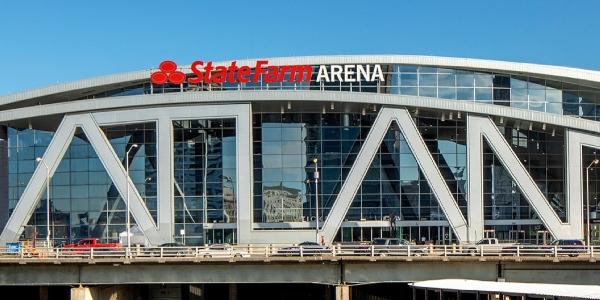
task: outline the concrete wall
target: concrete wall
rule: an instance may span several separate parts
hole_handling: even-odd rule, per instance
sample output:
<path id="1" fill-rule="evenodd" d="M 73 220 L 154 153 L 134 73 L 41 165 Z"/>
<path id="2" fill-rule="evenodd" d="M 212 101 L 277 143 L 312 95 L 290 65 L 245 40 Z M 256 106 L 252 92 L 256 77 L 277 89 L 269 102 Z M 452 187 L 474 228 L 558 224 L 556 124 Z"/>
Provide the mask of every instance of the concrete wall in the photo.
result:
<path id="1" fill-rule="evenodd" d="M 496 280 L 501 277 L 508 281 L 550 283 L 591 284 L 600 284 L 600 264 L 588 262 L 500 262 L 459 261 L 453 262 L 386 261 L 368 262 L 320 261 L 316 260 L 302 263 L 260 262 L 234 263 L 229 262 L 172 264 L 82 264 L 56 265 L 50 264 L 0 265 L 0 285 L 75 285 L 168 284 L 197 283 L 317 283 L 335 285 L 341 283 L 360 283 L 407 282 L 433 279 L 454 278 L 485 280 Z"/>

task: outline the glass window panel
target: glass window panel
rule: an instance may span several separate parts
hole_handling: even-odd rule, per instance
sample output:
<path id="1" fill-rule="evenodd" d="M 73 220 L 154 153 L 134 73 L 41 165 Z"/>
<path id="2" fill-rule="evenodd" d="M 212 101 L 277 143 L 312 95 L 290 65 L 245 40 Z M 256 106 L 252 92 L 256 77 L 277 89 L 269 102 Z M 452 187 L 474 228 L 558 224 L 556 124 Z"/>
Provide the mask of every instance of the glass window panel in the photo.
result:
<path id="1" fill-rule="evenodd" d="M 418 84 L 417 74 L 408 74 L 404 73 L 400 75 L 400 82 L 401 86 L 417 86 Z"/>
<path id="2" fill-rule="evenodd" d="M 439 97 L 439 98 L 448 99 L 457 99 L 457 97 L 456 88 L 445 88 L 441 87 L 438 89 Z"/>
<path id="3" fill-rule="evenodd" d="M 419 96 L 426 97 L 437 97 L 437 88 L 433 87 L 420 87 L 419 90 Z"/>
<path id="4" fill-rule="evenodd" d="M 475 91 L 475 100 L 484 101 L 491 101 L 492 99 L 492 89 L 490 88 L 476 88 Z"/>
<path id="5" fill-rule="evenodd" d="M 450 87 L 454 87 L 456 84 L 456 75 L 452 74 L 439 74 L 438 77 L 438 84 L 439 86 Z"/>
<path id="6" fill-rule="evenodd" d="M 408 95 L 417 96 L 418 94 L 418 88 L 416 87 L 401 87 L 400 89 L 400 93 L 403 95 Z"/>
<path id="7" fill-rule="evenodd" d="M 474 74 L 472 73 L 460 73 L 456 75 L 457 85 L 457 86 L 462 87 L 474 87 Z"/>
<path id="8" fill-rule="evenodd" d="M 478 87 L 492 87 L 493 85 L 493 76 L 488 74 L 475 74 L 475 86 Z"/>
<path id="9" fill-rule="evenodd" d="M 472 88 L 457 88 L 457 99 L 462 100 L 474 100 L 474 89 Z"/>
<path id="10" fill-rule="evenodd" d="M 437 74 L 419 74 L 419 86 L 437 86 Z"/>

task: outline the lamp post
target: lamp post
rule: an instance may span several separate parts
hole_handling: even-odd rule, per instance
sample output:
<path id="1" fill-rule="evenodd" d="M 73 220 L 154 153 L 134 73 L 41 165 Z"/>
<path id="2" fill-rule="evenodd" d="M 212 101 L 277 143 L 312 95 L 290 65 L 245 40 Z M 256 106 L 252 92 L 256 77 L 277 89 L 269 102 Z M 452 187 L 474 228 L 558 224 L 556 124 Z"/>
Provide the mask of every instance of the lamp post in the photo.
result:
<path id="1" fill-rule="evenodd" d="M 126 182 L 126 223 L 127 245 L 127 251 L 129 254 L 130 248 L 131 237 L 130 226 L 130 207 L 129 186 L 130 188 L 129 181 L 129 154 L 131 150 L 138 147 L 138 145 L 136 144 L 132 144 L 128 150 L 126 152 L 126 178 L 125 176 Z"/>
<path id="2" fill-rule="evenodd" d="M 315 169 L 314 173 L 315 187 L 315 197 L 316 215 L 315 213 L 316 219 L 316 242 L 319 243 L 319 204 L 318 191 L 319 193 L 318 186 L 319 173 L 318 170 L 318 159 L 314 157 L 313 161 Z"/>
<path id="3" fill-rule="evenodd" d="M 587 200 L 587 204 L 586 202 L 587 210 L 587 221 L 586 225 L 587 231 L 587 245 L 589 248 L 591 241 L 590 220 L 591 215 L 590 208 L 590 196 L 589 189 L 590 191 L 589 184 L 590 186 L 589 177 L 589 171 L 593 166 L 598 164 L 600 161 L 599 159 L 594 159 L 589 165 L 586 169 L 586 183 L 587 192 L 586 190 Z"/>
<path id="4" fill-rule="evenodd" d="M 207 200 L 207 181 L 208 149 L 208 141 L 207 134 L 205 130 L 202 129 L 197 132 L 202 134 L 203 150 L 203 191 L 202 190 L 203 200 L 203 236 L 204 244 L 208 244 L 207 237 L 208 227 Z"/>
<path id="5" fill-rule="evenodd" d="M 41 157 L 37 157 L 36 160 L 37 162 L 42 163 L 46 170 L 46 197 L 47 215 L 46 246 L 50 248 L 50 234 L 51 230 L 50 225 L 50 170 L 48 166 L 45 162 Z"/>

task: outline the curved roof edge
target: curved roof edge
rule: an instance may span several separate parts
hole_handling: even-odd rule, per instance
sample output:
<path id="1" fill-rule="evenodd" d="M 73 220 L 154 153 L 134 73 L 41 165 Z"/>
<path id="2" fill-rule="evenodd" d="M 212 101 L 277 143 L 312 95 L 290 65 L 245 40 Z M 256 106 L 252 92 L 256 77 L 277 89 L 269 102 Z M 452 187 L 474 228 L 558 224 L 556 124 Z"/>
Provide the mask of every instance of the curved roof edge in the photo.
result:
<path id="1" fill-rule="evenodd" d="M 132 107 L 147 107 L 171 105 L 242 103 L 257 101 L 271 101 L 336 102 L 341 103 L 345 102 L 383 105 L 384 106 L 403 106 L 416 108 L 437 109 L 501 117 L 580 130 L 595 133 L 600 133 L 600 122 L 555 114 L 481 103 L 456 100 L 450 100 L 435 98 L 386 94 L 366 93 L 359 95 L 353 92 L 312 91 L 271 91 L 267 93 L 260 91 L 232 91 L 227 93 L 221 92 L 192 92 L 181 94 L 172 93 L 166 94 L 122 96 L 117 97 L 82 100 L 6 110 L 0 112 L 0 123 L 44 116 L 96 111 L 122 110 Z"/>
<path id="2" fill-rule="evenodd" d="M 322 56 L 309 56 L 262 58 L 236 60 L 239 65 L 246 64 L 250 65 L 258 59 L 267 59 L 271 65 L 294 64 L 309 64 L 313 65 L 326 64 L 371 64 L 375 63 L 388 64 L 398 64 L 421 65 L 454 68 L 463 68 L 484 71 L 493 71 L 534 75 L 570 80 L 573 82 L 600 88 L 600 71 L 581 69 L 568 67 L 492 60 L 450 57 L 411 55 L 324 55 Z M 0 97 L 0 105 L 8 104 L 30 99 L 71 91 L 148 79 L 152 69 L 107 75 L 47 86 L 6 95 Z M 228 64 L 233 60 L 216 62 L 216 64 Z M 188 64 L 181 69 L 190 69 Z"/>

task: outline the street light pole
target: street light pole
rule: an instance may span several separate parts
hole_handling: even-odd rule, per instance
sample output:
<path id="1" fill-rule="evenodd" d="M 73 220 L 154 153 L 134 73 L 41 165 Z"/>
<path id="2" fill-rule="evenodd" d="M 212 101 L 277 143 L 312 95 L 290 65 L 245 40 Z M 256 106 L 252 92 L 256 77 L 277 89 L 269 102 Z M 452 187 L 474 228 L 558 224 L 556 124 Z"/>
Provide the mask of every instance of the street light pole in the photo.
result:
<path id="1" fill-rule="evenodd" d="M 319 243 L 319 204 L 318 191 L 319 193 L 318 186 L 319 173 L 318 170 L 318 159 L 314 157 L 313 161 L 315 169 L 314 173 L 315 187 L 315 193 L 316 219 L 316 242 Z"/>
<path id="2" fill-rule="evenodd" d="M 207 219 L 208 221 L 207 207 L 208 209 L 207 202 L 207 178 L 208 170 L 207 172 L 208 158 L 208 140 L 207 133 L 205 130 L 201 130 L 198 132 L 202 134 L 203 148 L 203 188 L 202 192 L 203 198 L 203 236 L 204 244 L 208 244 L 207 235 L 208 230 L 208 226 Z"/>
<path id="3" fill-rule="evenodd" d="M 586 225 L 587 231 L 587 246 L 589 247 L 591 242 L 590 219 L 591 215 L 590 208 L 590 196 L 589 189 L 590 191 L 589 184 L 590 186 L 589 177 L 589 171 L 592 166 L 597 165 L 600 161 L 599 159 L 594 159 L 586 169 L 586 186 L 587 204 L 586 202 L 587 210 L 587 221 Z"/>
<path id="4" fill-rule="evenodd" d="M 50 234 L 51 230 L 50 225 L 50 170 L 48 166 L 45 162 L 41 157 L 37 157 L 35 161 L 42 163 L 46 170 L 46 195 L 47 217 L 47 224 L 46 245 L 49 249 L 51 244 L 50 241 Z"/>
<path id="5" fill-rule="evenodd" d="M 129 155 L 130 151 L 134 148 L 136 148 L 139 146 L 136 144 L 132 144 L 130 148 L 126 151 L 126 178 L 125 176 L 126 182 L 126 223 L 127 245 L 127 251 L 129 254 L 130 248 L 131 237 L 130 226 L 130 207 L 129 186 L 130 188 L 129 181 Z"/>

